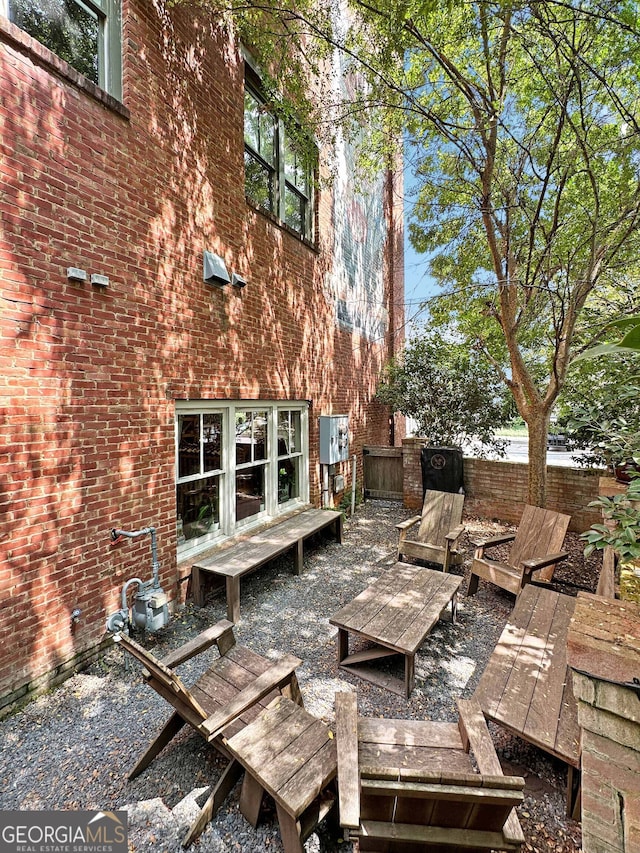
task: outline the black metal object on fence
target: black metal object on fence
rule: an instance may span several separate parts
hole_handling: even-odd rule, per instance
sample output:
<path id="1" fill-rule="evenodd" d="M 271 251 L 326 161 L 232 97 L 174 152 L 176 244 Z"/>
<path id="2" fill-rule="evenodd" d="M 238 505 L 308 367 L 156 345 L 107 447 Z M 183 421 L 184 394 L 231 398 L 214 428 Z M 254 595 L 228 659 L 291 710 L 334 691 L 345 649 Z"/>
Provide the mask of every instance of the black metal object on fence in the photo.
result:
<path id="1" fill-rule="evenodd" d="M 463 493 L 463 456 L 461 448 L 449 447 L 426 447 L 421 450 L 421 461 L 423 497 L 426 489 L 453 493 Z"/>

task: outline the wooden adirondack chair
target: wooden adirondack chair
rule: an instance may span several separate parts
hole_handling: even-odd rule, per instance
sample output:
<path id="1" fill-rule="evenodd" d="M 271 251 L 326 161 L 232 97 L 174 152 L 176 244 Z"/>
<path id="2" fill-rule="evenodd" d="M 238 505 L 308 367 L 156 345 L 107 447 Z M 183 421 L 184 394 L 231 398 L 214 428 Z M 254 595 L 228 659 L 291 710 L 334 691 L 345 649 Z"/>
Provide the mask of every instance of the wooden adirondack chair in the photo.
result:
<path id="1" fill-rule="evenodd" d="M 459 723 L 403 720 L 366 719 L 358 716 L 356 693 L 336 693 L 336 729 L 340 823 L 348 840 L 358 840 L 360 851 L 383 850 L 387 853 L 440 853 L 446 851 L 488 853 L 493 850 L 518 851 L 525 840 L 514 808 L 523 801 L 524 778 L 504 776 L 480 707 L 475 700 L 459 700 Z M 475 772 L 468 751 L 473 751 L 479 770 Z"/>
<path id="2" fill-rule="evenodd" d="M 450 566 L 461 564 L 462 556 L 455 548 L 458 539 L 465 528 L 461 523 L 465 495 L 427 490 L 424 498 L 422 514 L 411 518 L 397 525 L 399 536 L 397 560 L 401 560 L 403 555 L 441 564 L 444 572 L 448 572 Z M 419 522 L 419 528 L 410 535 L 409 531 Z"/>
<path id="3" fill-rule="evenodd" d="M 479 578 L 483 579 L 517 595 L 525 585 L 533 580 L 540 583 L 547 583 L 552 580 L 556 564 L 567 557 L 567 553 L 561 551 L 570 520 L 570 516 L 542 508 L 526 505 L 516 533 L 495 537 L 477 544 L 471 569 L 467 594 L 472 596 L 477 591 Z M 485 549 L 513 541 L 508 559 L 503 563 L 485 557 Z"/>
<path id="4" fill-rule="evenodd" d="M 127 775 L 130 780 L 142 772 L 186 723 L 230 761 L 182 843 L 186 846 L 197 838 L 214 815 L 240 776 L 242 769 L 224 746 L 223 737 L 229 738 L 248 725 L 280 692 L 302 706 L 302 699 L 294 672 L 303 661 L 287 654 L 275 662 L 264 658 L 249 649 L 236 645 L 231 621 L 221 621 L 171 653 L 161 661 L 130 637 L 119 632 L 113 639 L 144 665 L 144 678 L 175 710 Z M 187 688 L 172 668 L 216 644 L 219 656 L 191 688 Z"/>

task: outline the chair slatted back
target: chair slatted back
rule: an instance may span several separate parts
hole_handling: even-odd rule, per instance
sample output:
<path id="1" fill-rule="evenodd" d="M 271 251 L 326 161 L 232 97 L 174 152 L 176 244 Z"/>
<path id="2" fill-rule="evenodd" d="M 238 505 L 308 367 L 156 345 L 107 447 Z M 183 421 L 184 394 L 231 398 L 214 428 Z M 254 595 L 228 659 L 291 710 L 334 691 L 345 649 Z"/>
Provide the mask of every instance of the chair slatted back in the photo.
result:
<path id="1" fill-rule="evenodd" d="M 170 703 L 183 718 L 193 725 L 197 726 L 207 718 L 207 714 L 175 672 L 166 666 L 146 649 L 126 634 L 121 633 L 114 635 L 114 641 L 118 642 L 131 655 L 142 663 L 146 670 L 145 677 L 152 687 Z"/>
<path id="2" fill-rule="evenodd" d="M 394 822 L 490 831 L 500 831 L 513 808 L 522 803 L 522 778 L 509 776 L 491 777 L 474 774 L 432 774 L 422 772 L 412 778 L 400 771 L 395 770 L 382 773 L 361 771 L 361 818 L 382 820 L 382 813 L 391 815 Z M 366 811 L 364 805 L 365 798 L 368 804 Z"/>
<path id="3" fill-rule="evenodd" d="M 517 530 L 516 536 L 511 547 L 509 562 L 512 566 L 517 567 L 524 561 L 560 552 L 562 548 L 570 520 L 570 516 L 542 508 L 526 505 Z"/>
<path id="4" fill-rule="evenodd" d="M 391 851 L 408 849 L 405 842 L 397 846 L 390 840 L 401 826 L 409 835 L 420 836 L 419 827 L 431 827 L 440 830 L 461 830 L 470 838 L 476 833 L 476 850 L 478 837 L 482 833 L 501 833 L 513 808 L 523 802 L 523 780 L 518 777 L 496 777 L 457 773 L 451 775 L 423 772 L 415 776 L 401 770 L 372 771 L 362 768 L 361 773 L 361 820 L 394 824 L 397 830 L 380 828 L 383 836 L 382 847 L 376 843 L 370 849 Z M 424 846 L 415 848 L 422 850 L 432 849 Z"/>
<path id="5" fill-rule="evenodd" d="M 464 501 L 464 495 L 455 493 L 448 493 L 431 490 L 427 490 L 425 494 L 420 525 L 418 532 L 418 541 L 441 546 L 445 546 L 445 536 L 454 528 L 461 524 Z"/>

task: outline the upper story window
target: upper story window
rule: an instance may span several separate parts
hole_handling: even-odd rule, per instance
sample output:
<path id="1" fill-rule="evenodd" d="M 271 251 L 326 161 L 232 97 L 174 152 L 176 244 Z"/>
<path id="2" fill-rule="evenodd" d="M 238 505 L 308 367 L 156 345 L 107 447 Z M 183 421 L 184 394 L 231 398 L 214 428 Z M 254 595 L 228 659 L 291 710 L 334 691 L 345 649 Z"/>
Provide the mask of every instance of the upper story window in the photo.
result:
<path id="1" fill-rule="evenodd" d="M 11 21 L 66 62 L 77 71 L 118 100 L 122 100 L 121 34 L 120 0 L 18 0 L 0 0 L 0 8 Z"/>
<path id="2" fill-rule="evenodd" d="M 306 239 L 313 239 L 313 213 L 312 208 L 313 162 L 317 157 L 316 153 L 302 150 L 301 146 L 285 128 L 283 123 L 268 107 L 256 90 L 247 85 L 245 93 L 244 128 L 245 154 L 245 191 L 247 198 L 255 204 L 271 213 Z"/>

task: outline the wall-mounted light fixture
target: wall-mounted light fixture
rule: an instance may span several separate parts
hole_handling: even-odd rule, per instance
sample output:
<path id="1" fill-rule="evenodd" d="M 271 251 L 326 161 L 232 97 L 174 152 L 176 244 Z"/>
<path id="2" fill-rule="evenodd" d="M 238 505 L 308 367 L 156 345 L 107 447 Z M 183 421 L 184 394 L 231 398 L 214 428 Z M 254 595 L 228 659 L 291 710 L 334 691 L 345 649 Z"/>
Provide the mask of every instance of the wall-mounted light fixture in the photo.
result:
<path id="1" fill-rule="evenodd" d="M 244 288 L 247 283 L 246 279 L 240 275 L 234 272 L 232 276 L 231 282 L 233 286 L 240 288 Z"/>
<path id="2" fill-rule="evenodd" d="M 223 286 L 231 281 L 224 262 L 222 258 L 212 252 L 205 250 L 203 254 L 203 278 L 206 283 L 221 286 Z"/>

